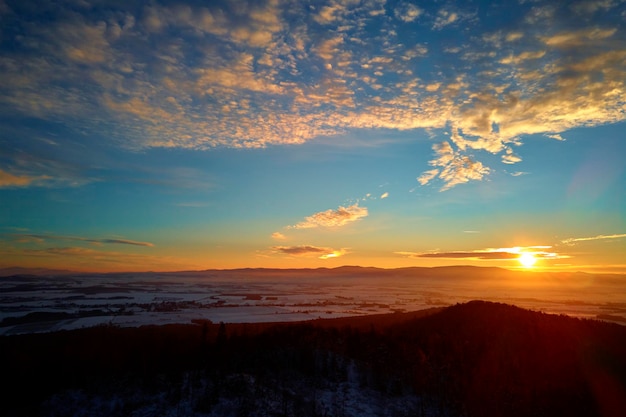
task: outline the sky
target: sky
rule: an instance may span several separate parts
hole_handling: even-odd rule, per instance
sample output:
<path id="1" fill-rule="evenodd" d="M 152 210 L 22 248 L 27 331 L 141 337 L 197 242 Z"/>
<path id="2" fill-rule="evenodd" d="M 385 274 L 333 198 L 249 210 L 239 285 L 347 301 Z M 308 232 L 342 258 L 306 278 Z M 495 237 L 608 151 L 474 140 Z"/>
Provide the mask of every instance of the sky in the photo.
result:
<path id="1" fill-rule="evenodd" d="M 539 270 L 626 273 L 626 2 L 622 0 L 570 1 L 427 1 L 362 0 L 174 1 L 0 0 L 0 267 L 35 267 L 84 271 L 165 271 L 257 267 L 310 268 L 352 265 L 383 267 L 470 265 Z"/>

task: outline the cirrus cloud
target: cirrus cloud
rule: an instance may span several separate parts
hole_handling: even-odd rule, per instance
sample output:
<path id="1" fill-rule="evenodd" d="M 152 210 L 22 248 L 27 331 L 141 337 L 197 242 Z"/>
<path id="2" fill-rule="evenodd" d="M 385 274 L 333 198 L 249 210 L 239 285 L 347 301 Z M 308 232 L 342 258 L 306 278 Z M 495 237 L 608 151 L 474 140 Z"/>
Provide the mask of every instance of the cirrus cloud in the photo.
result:
<path id="1" fill-rule="evenodd" d="M 431 258 L 454 259 L 483 260 L 505 260 L 518 259 L 522 253 L 531 253 L 535 258 L 542 259 L 555 259 L 566 258 L 569 256 L 547 251 L 553 246 L 529 246 L 527 247 L 495 248 L 482 249 L 466 251 L 442 251 L 420 252 L 396 252 L 394 253 L 412 258 Z"/>
<path id="2" fill-rule="evenodd" d="M 44 175 L 37 176 L 21 175 L 16 175 L 5 171 L 0 169 L 0 188 L 9 188 L 26 187 L 41 184 L 52 179 L 48 176 Z"/>
<path id="3" fill-rule="evenodd" d="M 56 241 L 65 241 L 86 242 L 98 245 L 103 244 L 117 244 L 148 247 L 153 247 L 154 243 L 131 240 L 122 238 L 90 238 L 74 236 L 57 235 L 49 234 L 18 233 L 17 233 L 14 233 L 9 236 L 14 240 L 20 242 L 33 242 Z"/>
<path id="4" fill-rule="evenodd" d="M 561 243 L 568 245 L 573 245 L 579 242 L 593 241 L 604 240 L 609 240 L 626 238 L 626 234 L 613 234 L 611 235 L 600 235 L 589 237 L 584 237 L 570 238 L 562 240 Z"/>

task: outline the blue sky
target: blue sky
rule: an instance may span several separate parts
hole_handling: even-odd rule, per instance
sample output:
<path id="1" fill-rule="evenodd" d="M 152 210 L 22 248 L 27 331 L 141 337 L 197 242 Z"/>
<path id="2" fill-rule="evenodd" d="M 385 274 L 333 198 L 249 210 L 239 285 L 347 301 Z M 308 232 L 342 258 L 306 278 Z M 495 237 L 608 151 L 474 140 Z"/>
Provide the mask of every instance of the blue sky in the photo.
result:
<path id="1" fill-rule="evenodd" d="M 531 253 L 536 268 L 560 270 L 626 271 L 626 143 L 626 2 L 620 1 L 417 2 L 373 0 L 327 1 L 49 1 L 0 1 L 0 266 L 30 266 L 84 270 L 167 270 L 247 267 L 332 267 L 346 264 L 388 267 L 465 264 L 519 268 L 521 253 Z"/>

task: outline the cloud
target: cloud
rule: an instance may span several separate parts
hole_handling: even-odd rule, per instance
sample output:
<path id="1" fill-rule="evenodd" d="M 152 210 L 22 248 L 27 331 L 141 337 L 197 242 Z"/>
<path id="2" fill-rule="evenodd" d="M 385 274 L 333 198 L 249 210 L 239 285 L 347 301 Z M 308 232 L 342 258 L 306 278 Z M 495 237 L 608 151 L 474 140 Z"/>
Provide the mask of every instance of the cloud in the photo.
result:
<path id="1" fill-rule="evenodd" d="M 513 31 L 515 32 L 510 32 L 505 35 L 505 40 L 508 42 L 513 42 L 521 39 L 524 37 L 524 33 L 523 32 Z"/>
<path id="2" fill-rule="evenodd" d="M 449 142 L 443 142 L 432 146 L 437 158 L 430 161 L 430 165 L 440 167 L 440 169 L 434 169 L 424 172 L 417 180 L 422 185 L 427 184 L 436 178 L 442 180 L 444 184 L 439 191 L 445 191 L 459 184 L 465 183 L 471 180 L 480 180 L 491 172 L 489 168 L 484 166 L 481 162 L 473 160 L 471 157 L 463 155 L 453 149 Z"/>
<path id="3" fill-rule="evenodd" d="M 208 7 L 194 7 L 183 4 L 168 7 L 157 5 L 149 6 L 144 9 L 144 15 L 143 24 L 150 34 L 158 34 L 166 29 L 193 29 L 199 34 L 207 34 L 222 37 L 236 43 L 257 47 L 264 47 L 271 43 L 273 35 L 282 29 L 282 23 L 279 18 L 278 1 L 242 2 L 240 7 L 227 10 Z"/>
<path id="4" fill-rule="evenodd" d="M 318 14 L 314 15 L 314 20 L 321 24 L 328 24 L 332 23 L 340 17 L 336 15 L 345 9 L 341 4 L 335 3 L 328 6 L 323 6 Z"/>
<path id="5" fill-rule="evenodd" d="M 412 22 L 418 18 L 423 12 L 422 9 L 412 4 L 403 2 L 398 5 L 394 11 L 394 14 L 396 18 L 404 22 Z"/>
<path id="6" fill-rule="evenodd" d="M 560 134 L 556 133 L 558 134 L 546 134 L 546 136 L 552 139 L 554 139 L 560 141 L 565 141 L 565 137 L 564 139 Z"/>
<path id="7" fill-rule="evenodd" d="M 493 16 L 483 20 L 472 6 L 424 10 L 403 1 L 392 11 L 384 1 L 330 1 L 312 10 L 307 2 L 239 1 L 236 7 L 227 2 L 155 2 L 145 5 L 137 1 L 119 2 L 107 9 L 70 7 L 60 3 L 53 8 L 35 8 L 30 14 L 7 13 L 10 24 L 1 26 L 0 37 L 15 40 L 10 49 L 3 48 L 0 66 L 0 104 L 8 119 L 50 119 L 74 132 L 90 136 L 105 131 L 107 144 L 134 150 L 157 148 L 210 149 L 218 147 L 261 148 L 276 144 L 300 144 L 321 137 L 336 137 L 356 129 L 427 130 L 435 133 L 441 143 L 444 130 L 453 129 L 449 141 L 456 146 L 453 159 L 441 166 L 438 154 L 431 169 L 421 176 L 420 184 L 427 185 L 435 178 L 442 180 L 445 190 L 466 182 L 483 180 L 492 170 L 475 150 L 499 155 L 502 163 L 518 162 L 508 150 L 522 135 L 561 133 L 573 128 L 626 121 L 626 49 L 621 41 L 625 29 L 607 17 L 619 3 L 611 1 L 566 3 L 513 2 L 518 13 L 505 19 L 497 13 L 510 13 L 510 9 L 489 9 Z M 70 182 L 81 176 L 56 176 L 54 170 L 13 166 L 0 172 L 0 186 L 21 187 L 60 184 L 83 184 L 94 179 Z M 452 36 L 424 42 L 430 29 L 449 31 Z M 444 72 L 424 63 L 435 62 L 440 51 L 447 51 Z M 589 23 L 589 13 L 604 25 Z M 446 39 L 464 39 L 461 46 Z"/>
<path id="8" fill-rule="evenodd" d="M 281 253 L 286 254 L 292 256 L 304 256 L 302 257 L 316 256 L 320 259 L 328 259 L 342 256 L 348 253 L 346 249 L 342 249 L 336 250 L 331 248 L 321 247 L 306 245 L 300 246 L 276 246 L 272 247 L 272 249 Z"/>
<path id="9" fill-rule="evenodd" d="M 387 192 L 383 193 L 380 197 L 380 199 L 384 199 L 388 197 L 390 195 L 388 194 L 390 193 Z"/>
<path id="10" fill-rule="evenodd" d="M 174 204 L 179 207 L 196 208 L 201 208 L 206 207 L 211 205 L 211 203 L 205 202 L 182 202 Z"/>
<path id="11" fill-rule="evenodd" d="M 606 11 L 619 5 L 623 1 L 617 0 L 592 0 L 590 1 L 580 1 L 572 3 L 570 7 L 574 12 L 579 14 L 588 15 L 592 14 L 600 10 Z"/>
<path id="12" fill-rule="evenodd" d="M 16 175 L 10 173 L 0 169 L 0 188 L 11 188 L 26 187 L 34 185 L 38 185 L 42 184 L 51 179 L 50 177 L 44 175 L 40 176 Z"/>
<path id="13" fill-rule="evenodd" d="M 571 48 L 594 44 L 604 39 L 611 37 L 616 33 L 617 29 L 613 28 L 607 29 L 590 28 L 581 30 L 561 32 L 553 35 L 540 38 L 546 45 L 559 48 Z"/>
<path id="14" fill-rule="evenodd" d="M 557 10 L 556 6 L 552 5 L 548 5 L 544 6 L 542 5 L 532 7 L 530 11 L 526 15 L 524 19 L 525 23 L 532 25 L 539 23 L 548 22 L 552 22 L 552 21 Z"/>
<path id="15" fill-rule="evenodd" d="M 425 172 L 419 177 L 417 178 L 418 182 L 422 185 L 425 185 L 435 178 L 436 178 L 439 173 L 439 169 L 432 169 Z"/>
<path id="16" fill-rule="evenodd" d="M 305 218 L 305 220 L 292 226 L 287 227 L 291 229 L 305 229 L 321 227 L 330 228 L 334 228 L 341 227 L 365 217 L 368 215 L 368 209 L 365 207 L 360 207 L 357 203 L 347 207 L 340 206 L 337 210 L 330 209 L 322 212 L 319 212 Z"/>
<path id="17" fill-rule="evenodd" d="M 619 239 L 626 238 L 626 234 L 614 234 L 610 235 L 599 235 L 591 237 L 586 237 L 570 238 L 562 240 L 561 243 L 567 245 L 573 245 L 579 242 L 605 240 Z"/>
<path id="18" fill-rule="evenodd" d="M 98 250 L 98 249 L 73 246 L 51 247 L 40 249 L 24 249 L 13 247 L 7 248 L 0 246 L 0 256 L 6 259 L 12 259 L 16 265 L 21 261 L 28 265 L 33 265 L 33 258 L 44 259 L 47 265 L 52 265 L 56 268 L 85 271 L 133 271 L 146 270 L 146 264 L 152 270 L 180 270 L 184 268 L 189 268 L 189 263 L 168 256 L 145 255 L 147 254 Z"/>
<path id="19" fill-rule="evenodd" d="M 80 247 L 54 247 L 52 248 L 48 248 L 44 250 L 34 250 L 28 251 L 32 254 L 46 254 L 51 255 L 74 256 L 91 256 L 102 253 L 101 251 Z"/>
<path id="20" fill-rule="evenodd" d="M 90 242 L 110 244 L 120 244 L 138 246 L 153 247 L 154 245 L 153 243 L 147 242 L 136 241 L 124 239 L 87 239 L 86 241 Z"/>
<path id="21" fill-rule="evenodd" d="M 66 150 L 60 158 L 51 158 L 49 154 L 45 155 L 46 151 L 50 151 L 49 146 L 57 147 L 60 145 L 52 144 L 44 139 L 37 138 L 36 143 L 29 143 L 25 141 L 9 148 L 5 148 L 7 142 L 0 140 L 0 163 L 5 167 L 0 170 L 0 188 L 15 188 L 38 187 L 52 188 L 81 186 L 98 180 L 94 172 L 90 172 L 85 161 L 90 156 L 84 151 L 80 156 L 85 160 L 69 162 L 74 155 L 73 150 Z M 17 135 L 21 136 L 30 129 L 19 130 L 7 129 L 10 135 Z M 45 142 L 47 146 L 42 146 L 41 142 Z"/>
<path id="22" fill-rule="evenodd" d="M 472 20 L 475 16 L 475 11 L 463 11 L 459 9 L 440 9 L 437 13 L 433 26 L 433 30 L 439 30 L 450 25 L 456 24 L 462 21 L 467 21 Z"/>
<path id="23" fill-rule="evenodd" d="M 213 188 L 215 185 L 215 179 L 204 170 L 186 167 L 160 167 L 156 168 L 143 168 L 140 172 L 135 171 L 133 177 L 126 180 L 128 181 L 165 187 L 173 187 L 179 189 L 183 188 L 197 190 L 204 190 Z M 206 206 L 206 203 L 187 203 L 186 206 L 190 207 L 192 206 L 197 207 Z"/>
<path id="24" fill-rule="evenodd" d="M 283 234 L 279 232 L 275 232 L 270 236 L 274 239 L 279 240 L 286 240 L 286 236 Z"/>
<path id="25" fill-rule="evenodd" d="M 436 19 L 433 25 L 433 29 L 440 29 L 456 22 L 459 20 L 459 14 L 453 11 L 451 11 L 444 9 L 438 11 Z"/>
<path id="26" fill-rule="evenodd" d="M 399 254 L 403 254 L 413 258 L 435 258 L 458 259 L 488 260 L 509 259 L 516 259 L 519 257 L 519 253 L 503 252 L 488 252 L 473 251 L 469 252 L 440 252 L 418 253 L 398 252 Z"/>
<path id="27" fill-rule="evenodd" d="M 503 58 L 499 61 L 501 64 L 510 65 L 519 65 L 528 60 L 537 59 L 541 59 L 546 53 L 545 49 L 538 51 L 529 51 L 523 52 L 515 56 L 511 55 L 507 57 Z"/>
<path id="28" fill-rule="evenodd" d="M 421 252 L 395 252 L 395 253 L 412 258 L 432 258 L 455 259 L 482 260 L 503 260 L 518 259 L 522 253 L 531 253 L 535 258 L 542 259 L 555 259 L 566 258 L 567 256 L 559 254 L 555 252 L 548 252 L 547 249 L 551 249 L 553 246 L 529 246 L 527 247 L 497 248 L 482 249 L 467 251 L 443 251 Z"/>
<path id="29" fill-rule="evenodd" d="M 511 148 L 507 148 L 506 152 L 502 156 L 502 162 L 506 164 L 514 164 L 520 162 L 522 159 L 518 156 L 514 154 Z"/>
<path id="30" fill-rule="evenodd" d="M 334 250 L 331 252 L 324 254 L 319 257 L 321 259 L 330 259 L 340 257 L 348 253 L 347 249 Z"/>
<path id="31" fill-rule="evenodd" d="M 137 246 L 152 247 L 155 245 L 149 242 L 136 241 L 127 239 L 115 238 L 87 238 L 74 236 L 70 236 L 46 234 L 37 234 L 15 233 L 10 235 L 15 240 L 22 242 L 30 242 L 59 241 L 67 241 L 86 242 L 96 244 L 116 244 Z"/>

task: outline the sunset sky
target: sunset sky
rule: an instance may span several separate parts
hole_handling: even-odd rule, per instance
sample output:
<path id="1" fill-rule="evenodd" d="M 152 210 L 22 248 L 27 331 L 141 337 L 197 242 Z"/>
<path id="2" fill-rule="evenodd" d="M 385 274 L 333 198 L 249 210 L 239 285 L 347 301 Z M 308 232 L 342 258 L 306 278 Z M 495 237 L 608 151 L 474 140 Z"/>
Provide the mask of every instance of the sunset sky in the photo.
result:
<path id="1" fill-rule="evenodd" d="M 525 268 L 519 258 L 536 269 L 626 272 L 626 1 L 404 1 L 382 0 L 310 1 L 176 1 L 0 0 L 0 266 L 43 267 L 87 271 L 129 271 L 256 267 L 333 267 L 351 265 L 385 267 L 471 265 Z"/>

